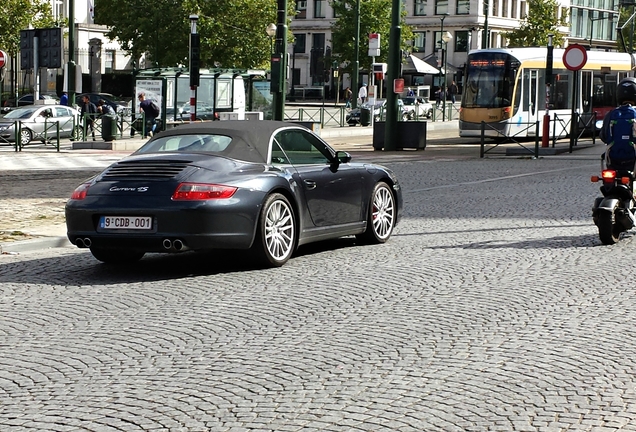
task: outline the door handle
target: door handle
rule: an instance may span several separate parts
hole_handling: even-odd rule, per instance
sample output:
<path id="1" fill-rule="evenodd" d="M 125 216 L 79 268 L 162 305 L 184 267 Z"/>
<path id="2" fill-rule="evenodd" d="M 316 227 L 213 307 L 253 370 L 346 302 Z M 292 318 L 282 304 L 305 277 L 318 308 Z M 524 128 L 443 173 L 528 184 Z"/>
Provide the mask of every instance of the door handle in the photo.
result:
<path id="1" fill-rule="evenodd" d="M 309 180 L 304 180 L 305 186 L 306 184 L 307 189 L 311 189 L 309 190 L 316 188 L 317 185 L 315 181 Z"/>

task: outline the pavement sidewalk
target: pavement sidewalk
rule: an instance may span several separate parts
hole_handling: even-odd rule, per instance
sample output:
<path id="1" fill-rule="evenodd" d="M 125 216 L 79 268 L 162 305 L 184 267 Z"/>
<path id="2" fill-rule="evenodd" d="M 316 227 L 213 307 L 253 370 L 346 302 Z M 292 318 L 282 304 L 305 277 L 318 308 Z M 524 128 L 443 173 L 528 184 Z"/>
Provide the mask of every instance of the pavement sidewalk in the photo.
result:
<path id="1" fill-rule="evenodd" d="M 444 123 L 429 123 L 427 129 L 427 142 L 425 150 L 374 151 L 372 144 L 373 132 L 372 127 L 362 127 L 326 128 L 317 132 L 335 149 L 351 152 L 354 161 L 364 160 L 377 163 L 386 163 L 419 160 L 440 160 L 479 159 L 481 147 L 475 140 L 458 137 L 457 120 Z M 46 224 L 21 231 L 29 240 L 18 240 L 0 235 L 0 254 L 12 254 L 48 248 L 72 246 L 66 238 L 66 227 L 64 223 Z M 128 137 L 111 142 L 76 142 L 63 147 L 62 152 L 74 154 L 102 152 L 111 154 L 115 153 L 123 157 L 140 147 L 148 140 L 140 137 Z M 489 142 L 488 147 L 492 153 L 486 153 L 486 157 L 533 157 L 529 151 L 534 151 L 534 142 L 523 143 L 523 148 L 517 144 L 507 144 L 496 146 Z M 594 146 L 591 140 L 583 140 L 573 149 L 580 155 L 600 155 L 604 148 L 598 139 Z M 540 157 L 546 157 L 569 154 L 569 141 L 563 140 L 547 148 L 540 148 Z M 2 202 L 3 206 L 12 205 L 8 202 Z"/>

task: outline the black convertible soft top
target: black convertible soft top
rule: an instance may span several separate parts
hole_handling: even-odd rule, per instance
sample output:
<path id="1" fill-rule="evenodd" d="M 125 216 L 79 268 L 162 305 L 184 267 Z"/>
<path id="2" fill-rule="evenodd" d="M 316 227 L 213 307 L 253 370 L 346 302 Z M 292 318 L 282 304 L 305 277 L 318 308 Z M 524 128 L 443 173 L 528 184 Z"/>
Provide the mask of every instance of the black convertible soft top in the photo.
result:
<path id="1" fill-rule="evenodd" d="M 257 121 L 229 120 L 227 121 L 218 121 L 187 123 L 178 126 L 155 135 L 148 143 L 165 137 L 195 134 L 212 134 L 225 135 L 232 138 L 232 142 L 222 154 L 227 157 L 249 162 L 266 163 L 270 139 L 273 134 L 280 129 L 294 127 L 309 130 L 300 124 L 277 121 Z"/>

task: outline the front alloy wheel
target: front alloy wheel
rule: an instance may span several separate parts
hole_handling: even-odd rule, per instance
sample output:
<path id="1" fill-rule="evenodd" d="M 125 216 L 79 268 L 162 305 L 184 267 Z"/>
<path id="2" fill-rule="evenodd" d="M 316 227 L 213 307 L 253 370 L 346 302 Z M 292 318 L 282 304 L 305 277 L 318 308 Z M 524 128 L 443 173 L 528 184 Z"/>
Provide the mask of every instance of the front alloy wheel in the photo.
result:
<path id="1" fill-rule="evenodd" d="M 367 227 L 365 232 L 357 237 L 365 243 L 371 243 L 376 244 L 386 242 L 390 237 L 396 222 L 396 205 L 395 198 L 391 189 L 387 183 L 383 182 L 379 182 L 375 186 L 371 196 L 371 200 L 370 207 L 368 211 Z"/>
<path id="2" fill-rule="evenodd" d="M 262 209 L 258 224 L 257 236 L 254 245 L 254 249 L 261 261 L 270 266 L 275 267 L 279 267 L 285 264 L 289 259 L 295 249 L 297 232 L 293 208 L 285 196 L 275 192 L 266 199 Z"/>

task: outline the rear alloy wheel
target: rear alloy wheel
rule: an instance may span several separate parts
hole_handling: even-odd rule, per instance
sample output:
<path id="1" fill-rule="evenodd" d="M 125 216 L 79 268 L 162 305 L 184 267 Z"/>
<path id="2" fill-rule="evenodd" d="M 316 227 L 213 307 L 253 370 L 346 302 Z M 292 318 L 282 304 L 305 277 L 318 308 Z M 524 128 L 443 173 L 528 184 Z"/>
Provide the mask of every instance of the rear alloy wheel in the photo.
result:
<path id="1" fill-rule="evenodd" d="M 274 193 L 266 199 L 259 218 L 256 238 L 253 247 L 255 252 L 260 260 L 269 266 L 275 267 L 279 267 L 283 265 L 288 261 L 295 249 L 297 233 L 296 223 L 293 209 L 286 197 L 278 193 Z"/>
<path id="2" fill-rule="evenodd" d="M 622 228 L 616 220 L 615 213 L 618 207 L 618 201 L 611 212 L 605 210 L 598 212 L 598 222 L 599 238 L 604 245 L 613 245 L 619 241 Z"/>
<path id="3" fill-rule="evenodd" d="M 32 140 L 33 135 L 32 131 L 26 128 L 22 128 L 20 136 L 21 138 L 21 146 L 28 145 Z"/>
<path id="4" fill-rule="evenodd" d="M 388 184 L 384 182 L 378 182 L 374 188 L 371 198 L 368 213 L 366 232 L 357 236 L 363 243 L 377 244 L 386 242 L 391 236 L 396 220 L 396 204 L 394 195 Z"/>
<path id="5" fill-rule="evenodd" d="M 140 260 L 144 256 L 144 252 L 140 252 L 118 249 L 110 249 L 91 247 L 90 250 L 92 255 L 98 260 L 104 263 L 111 264 L 133 264 Z"/>

